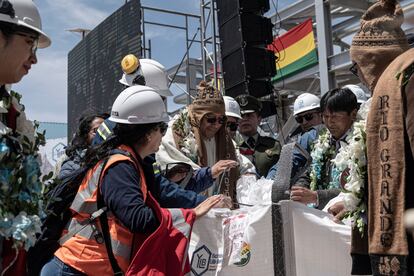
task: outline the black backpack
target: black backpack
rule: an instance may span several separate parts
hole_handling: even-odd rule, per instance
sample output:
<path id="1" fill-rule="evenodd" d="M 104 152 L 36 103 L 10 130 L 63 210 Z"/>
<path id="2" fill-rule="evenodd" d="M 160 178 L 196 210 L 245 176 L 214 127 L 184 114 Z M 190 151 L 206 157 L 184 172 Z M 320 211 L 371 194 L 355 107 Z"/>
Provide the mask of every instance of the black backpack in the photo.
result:
<path id="1" fill-rule="evenodd" d="M 54 255 L 55 251 L 60 247 L 59 240 L 61 237 L 62 232 L 70 220 L 72 216 L 70 209 L 69 209 L 76 195 L 80 185 L 87 172 L 90 169 L 87 167 L 81 167 L 73 172 L 62 180 L 58 185 L 53 188 L 46 194 L 46 198 L 49 199 L 46 205 L 46 210 L 47 216 L 42 222 L 41 232 L 34 246 L 30 248 L 27 254 L 27 270 L 29 275 L 38 276 L 42 268 Z"/>
<path id="2" fill-rule="evenodd" d="M 70 207 L 78 191 L 80 185 L 90 167 L 86 166 L 77 169 L 63 179 L 46 194 L 47 202 L 45 210 L 47 216 L 42 222 L 41 233 L 38 237 L 34 246 L 30 248 L 27 254 L 27 271 L 29 276 L 36 276 L 40 275 L 41 270 L 46 263 L 52 259 L 56 250 L 59 249 L 61 236 L 63 231 L 72 217 L 72 213 Z M 119 269 L 112 253 L 111 248 L 108 253 L 114 271 Z M 99 218 L 103 227 L 107 228 L 106 212 Z M 112 151 L 111 154 L 118 154 L 129 155 L 129 153 L 117 149 Z M 98 208 L 102 207 L 104 203 L 98 192 Z M 109 236 L 109 230 L 103 229 L 103 234 L 106 241 Z M 109 158 L 107 157 L 104 162 L 104 167 Z M 105 242 L 107 249 L 110 243 Z"/>

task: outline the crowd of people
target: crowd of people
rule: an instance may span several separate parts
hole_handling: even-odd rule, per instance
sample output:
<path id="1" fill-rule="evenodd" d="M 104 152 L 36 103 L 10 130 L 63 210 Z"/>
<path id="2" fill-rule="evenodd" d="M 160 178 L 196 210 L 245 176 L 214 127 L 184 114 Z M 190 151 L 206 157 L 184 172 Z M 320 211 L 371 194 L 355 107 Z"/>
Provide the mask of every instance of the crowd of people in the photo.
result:
<path id="1" fill-rule="evenodd" d="M 125 87 L 114 101 L 110 113 L 89 114 L 82 117 L 65 155 L 57 164 L 54 174 L 56 188 L 75 175 L 82 175 L 70 206 L 70 219 L 59 235 L 58 245 L 51 258 L 40 266 L 39 275 L 139 275 L 183 275 L 190 272 L 186 252 L 193 222 L 214 207 L 235 209 L 244 203 L 237 200 L 237 181 L 245 175 L 274 180 L 273 186 L 279 185 L 277 176 L 286 173 L 291 181 L 284 192 L 286 198 L 331 213 L 339 224 L 346 216 L 352 221 L 352 275 L 414 275 L 414 241 L 404 227 L 404 211 L 414 207 L 414 170 L 414 80 L 414 54 L 401 27 L 404 19 L 401 7 L 394 0 L 380 0 L 367 10 L 361 20 L 361 28 L 353 38 L 350 53 L 353 64 L 350 70 L 359 78 L 361 85 L 347 85 L 328 91 L 321 96 L 304 92 L 295 99 L 292 113 L 299 130 L 287 141 L 295 147 L 288 161 L 282 153 L 286 142 L 260 131 L 262 116 L 262 101 L 251 95 L 225 96 L 213 85 L 204 81 L 198 85 L 196 98 L 171 119 L 166 109 L 166 98 L 172 95 L 164 67 L 158 62 L 128 54 L 120 61 L 124 73 L 119 82 Z M 50 46 L 51 40 L 42 30 L 39 12 L 31 0 L 0 0 L 0 118 L 1 150 L 0 245 L 2 275 L 27 275 L 25 263 L 30 261 L 25 252 L 36 245 L 36 236 L 46 229 L 40 227 L 44 215 L 38 202 L 55 200 L 44 195 L 36 158 L 40 139 L 28 125 L 17 94 L 9 89 L 9 85 L 20 81 L 37 62 L 36 49 Z M 166 253 L 161 256 L 147 256 L 154 245 L 162 243 Z M 285 171 L 282 164 L 290 163 L 291 171 Z M 26 177 L 25 187 L 17 176 Z"/>

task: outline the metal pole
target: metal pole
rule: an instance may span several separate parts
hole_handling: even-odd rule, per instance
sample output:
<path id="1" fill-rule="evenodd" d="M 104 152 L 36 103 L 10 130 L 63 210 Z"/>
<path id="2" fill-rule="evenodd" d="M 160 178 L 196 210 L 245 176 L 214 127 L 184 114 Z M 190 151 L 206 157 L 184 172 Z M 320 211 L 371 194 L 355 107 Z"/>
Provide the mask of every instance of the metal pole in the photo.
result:
<path id="1" fill-rule="evenodd" d="M 168 87 L 170 87 L 172 83 L 177 75 L 179 71 L 179 70 L 184 62 L 186 57 L 188 53 L 189 52 L 186 52 L 183 56 L 173 76 L 170 80 Z M 191 41 L 186 51 L 187 51 L 191 48 L 192 44 L 195 40 L 196 36 L 197 36 L 200 29 L 198 28 Z"/>
<path id="2" fill-rule="evenodd" d="M 151 39 L 149 39 L 148 42 L 148 55 L 150 60 L 152 57 L 151 53 L 152 51 L 151 43 Z"/>
<path id="3" fill-rule="evenodd" d="M 200 18 L 200 16 L 195 14 L 186 13 L 180 12 L 169 10 L 157 8 L 150 7 L 146 6 L 142 6 L 142 8 L 146 9 L 146 10 L 158 12 L 163 13 L 173 14 L 175 15 L 186 16 L 196 18 Z"/>
<path id="4" fill-rule="evenodd" d="M 141 16 L 143 24 L 142 25 L 142 31 L 143 43 L 143 47 L 141 51 L 142 53 L 142 57 L 145 58 L 146 58 L 146 44 L 145 27 L 145 16 L 144 9 L 142 6 L 141 11 Z"/>
<path id="5" fill-rule="evenodd" d="M 205 38 L 206 34 L 205 35 L 206 30 L 205 21 L 205 7 L 204 0 L 200 0 L 200 10 L 201 8 L 200 15 L 200 25 L 201 31 L 200 35 L 201 47 L 202 69 L 203 73 L 203 80 L 206 80 L 206 72 L 207 74 L 206 61 L 207 63 L 206 57 L 205 50 L 204 50 L 206 46 L 205 42 Z"/>
<path id="6" fill-rule="evenodd" d="M 214 0 L 211 0 L 210 5 L 211 12 L 212 18 L 212 27 L 213 43 L 212 47 L 213 51 L 213 60 L 214 62 L 213 66 L 214 72 L 214 81 L 216 89 L 218 89 L 218 83 L 217 64 L 217 50 L 216 31 L 216 17 L 215 10 L 214 6 L 215 2 Z"/>
<path id="7" fill-rule="evenodd" d="M 189 92 L 187 96 L 187 104 L 190 105 L 191 103 L 191 99 L 190 82 L 190 70 L 189 65 L 190 67 L 189 58 L 189 51 L 190 51 L 188 43 L 189 43 L 188 36 L 188 18 L 189 17 L 185 16 L 186 35 L 186 75 L 186 83 L 187 91 Z"/>
<path id="8" fill-rule="evenodd" d="M 315 11 L 317 27 L 318 54 L 319 58 L 319 67 L 321 96 L 327 92 L 335 86 L 335 77 L 334 73 L 329 73 L 329 65 L 328 60 L 333 54 L 332 31 L 332 23 L 330 13 L 330 6 L 329 1 L 319 0 L 315 0 Z"/>

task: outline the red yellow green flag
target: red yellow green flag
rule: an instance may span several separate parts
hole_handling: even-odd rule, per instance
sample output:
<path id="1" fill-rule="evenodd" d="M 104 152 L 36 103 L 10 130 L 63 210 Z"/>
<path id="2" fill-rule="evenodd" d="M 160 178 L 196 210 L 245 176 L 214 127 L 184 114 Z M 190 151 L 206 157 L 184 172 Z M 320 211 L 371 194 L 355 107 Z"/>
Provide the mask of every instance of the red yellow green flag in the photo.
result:
<path id="1" fill-rule="evenodd" d="M 312 66 L 318 63 L 317 51 L 316 49 L 312 25 L 312 20 L 309 19 L 280 36 L 275 38 L 272 44 L 267 48 L 275 52 L 276 58 L 276 63 L 277 75 L 272 78 L 272 82 L 275 82 L 299 72 Z"/>

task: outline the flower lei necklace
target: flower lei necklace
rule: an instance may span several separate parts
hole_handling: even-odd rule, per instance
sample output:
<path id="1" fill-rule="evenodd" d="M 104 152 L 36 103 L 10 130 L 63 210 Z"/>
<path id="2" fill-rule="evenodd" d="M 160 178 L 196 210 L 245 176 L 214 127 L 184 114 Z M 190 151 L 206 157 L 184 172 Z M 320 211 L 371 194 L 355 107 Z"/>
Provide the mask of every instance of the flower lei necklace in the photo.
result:
<path id="1" fill-rule="evenodd" d="M 324 164 L 331 161 L 332 156 L 334 156 L 335 152 L 335 148 L 329 143 L 330 135 L 327 129 L 323 129 L 320 134 L 318 138 L 315 143 L 311 155 L 312 159 L 310 176 L 311 180 L 310 187 L 313 191 L 320 189 L 324 189 L 337 188 L 336 184 L 332 180 L 328 184 L 324 183 L 321 183 L 323 174 L 326 173 Z M 334 171 L 331 172 L 334 173 Z"/>
<path id="2" fill-rule="evenodd" d="M 365 121 L 361 120 L 353 124 L 353 129 L 352 134 L 347 137 L 348 145 L 341 147 L 341 148 L 333 162 L 338 169 L 344 173 L 344 179 L 345 183 L 343 191 L 343 199 L 347 212 L 344 218 L 350 218 L 359 231 L 362 236 L 366 223 L 366 205 L 363 199 L 365 191 L 365 182 L 367 178 L 366 140 L 365 125 Z"/>
<path id="3" fill-rule="evenodd" d="M 0 121 L 0 235 L 7 239 L 12 238 L 15 247 L 17 248 L 23 245 L 26 250 L 36 242 L 36 233 L 41 233 L 41 219 L 44 214 L 42 210 L 42 191 L 43 187 L 40 177 L 40 170 L 38 160 L 38 154 L 39 146 L 44 144 L 44 133 L 40 133 L 36 132 L 38 125 L 36 121 L 34 126 L 30 121 L 26 120 L 24 113 L 24 106 L 19 103 L 21 97 L 18 93 L 11 91 L 10 96 L 8 95 L 0 99 L 0 115 L 5 117 L 11 104 L 20 113 L 16 122 L 16 131 L 13 131 Z"/>
<path id="4" fill-rule="evenodd" d="M 185 108 L 178 116 L 174 122 L 173 129 L 179 136 L 184 138 L 178 141 L 178 147 L 181 152 L 195 163 L 197 164 L 198 162 L 197 144 L 194 135 L 192 131 L 187 108 Z"/>
<path id="5" fill-rule="evenodd" d="M 347 212 L 344 218 L 351 218 L 361 234 L 363 233 L 366 222 L 366 206 L 363 200 L 365 188 L 365 182 L 367 175 L 366 144 L 365 121 L 354 122 L 351 134 L 346 137 L 346 143 L 341 142 L 341 147 L 333 160 L 331 159 L 335 153 L 335 148 L 329 144 L 329 140 L 330 136 L 328 131 L 324 130 L 319 136 L 314 145 L 314 148 L 311 154 L 312 160 L 310 177 L 311 179 L 310 188 L 313 190 L 337 188 L 341 187 L 341 181 L 345 182 L 343 190 L 343 199 Z M 332 163 L 331 174 L 331 180 L 328 184 L 320 183 L 322 179 L 324 165 L 327 161 Z"/>

